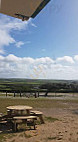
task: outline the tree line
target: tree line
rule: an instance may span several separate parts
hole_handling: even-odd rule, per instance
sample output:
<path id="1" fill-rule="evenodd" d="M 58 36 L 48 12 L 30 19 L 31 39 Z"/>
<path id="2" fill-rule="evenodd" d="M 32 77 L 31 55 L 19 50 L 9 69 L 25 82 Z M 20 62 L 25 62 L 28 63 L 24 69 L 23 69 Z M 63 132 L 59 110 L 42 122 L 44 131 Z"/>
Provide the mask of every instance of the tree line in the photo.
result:
<path id="1" fill-rule="evenodd" d="M 65 83 L 59 82 L 61 83 L 51 83 L 48 82 L 44 83 L 41 84 L 40 82 L 39 84 L 33 83 L 28 84 L 24 83 L 18 83 L 20 84 L 16 83 L 10 83 L 12 84 L 8 83 L 10 84 L 6 83 L 4 83 L 2 84 L 1 82 L 0 87 L 0 92 L 7 92 L 5 91 L 10 92 L 14 92 L 14 91 L 18 93 L 21 92 L 34 92 L 38 90 L 40 92 L 45 92 L 46 89 L 48 93 L 49 92 L 56 92 L 60 93 L 58 92 L 62 93 L 63 91 L 63 93 L 78 92 L 78 82 L 72 82 L 68 83 L 70 82 Z"/>

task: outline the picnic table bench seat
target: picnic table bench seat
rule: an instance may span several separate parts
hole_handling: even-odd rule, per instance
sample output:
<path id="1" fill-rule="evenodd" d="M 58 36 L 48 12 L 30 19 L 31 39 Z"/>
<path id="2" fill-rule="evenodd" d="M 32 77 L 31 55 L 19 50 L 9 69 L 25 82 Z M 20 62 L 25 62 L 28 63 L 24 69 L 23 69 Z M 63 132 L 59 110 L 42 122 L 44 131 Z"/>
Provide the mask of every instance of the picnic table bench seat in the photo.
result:
<path id="1" fill-rule="evenodd" d="M 35 116 L 16 116 L 15 118 L 14 116 L 12 120 L 13 124 L 13 130 L 16 131 L 17 131 L 17 128 L 18 124 L 22 123 L 26 123 L 28 127 L 29 126 L 34 126 L 34 129 L 36 129 L 35 124 L 36 126 L 35 120 L 37 120 L 37 117 Z"/>
<path id="2" fill-rule="evenodd" d="M 3 114 L 4 113 L 0 113 L 0 118 Z"/>
<path id="3" fill-rule="evenodd" d="M 2 121 L 4 117 L 4 114 L 2 113 L 0 113 L 0 121 Z"/>
<path id="4" fill-rule="evenodd" d="M 0 121 L 2 117 L 2 113 L 0 113 Z"/>
<path id="5" fill-rule="evenodd" d="M 6 125 L 7 124 L 6 117 L 5 119 L 3 113 L 0 113 L 0 125 Z"/>
<path id="6" fill-rule="evenodd" d="M 44 123 L 43 114 L 43 113 L 39 111 L 33 111 L 35 110 L 31 111 L 31 115 L 33 115 L 39 117 L 41 123 L 43 124 Z"/>

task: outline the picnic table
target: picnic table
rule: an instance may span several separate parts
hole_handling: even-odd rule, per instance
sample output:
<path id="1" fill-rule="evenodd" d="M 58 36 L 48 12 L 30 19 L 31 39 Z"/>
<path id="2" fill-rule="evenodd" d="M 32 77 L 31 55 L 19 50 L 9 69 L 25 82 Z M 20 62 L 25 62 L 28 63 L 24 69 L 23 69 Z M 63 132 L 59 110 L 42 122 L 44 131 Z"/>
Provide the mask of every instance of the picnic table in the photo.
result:
<path id="1" fill-rule="evenodd" d="M 30 115 L 30 111 L 32 110 L 32 107 L 28 106 L 18 105 L 16 106 L 8 106 L 7 109 L 8 114 L 13 115 L 11 114 L 20 115 L 22 116 L 23 115 Z"/>
<path id="2" fill-rule="evenodd" d="M 7 112 L 9 116 L 13 116 L 12 117 L 7 119 L 13 123 L 13 128 L 16 132 L 17 128 L 17 125 L 21 123 L 21 122 L 24 123 L 24 122 L 28 124 L 28 121 L 31 120 L 30 123 L 31 124 L 34 126 L 34 130 L 35 128 L 35 123 L 36 117 L 35 116 L 31 116 L 30 112 L 32 109 L 32 107 L 28 106 L 20 105 L 16 105 L 18 106 L 8 106 L 7 108 Z"/>
<path id="3" fill-rule="evenodd" d="M 34 130 L 36 128 L 35 125 L 36 125 L 35 121 L 37 120 L 37 117 L 39 117 L 41 123 L 44 123 L 43 117 L 43 113 L 39 111 L 35 111 L 31 110 L 34 109 L 30 106 L 18 105 L 14 106 L 8 106 L 7 109 L 7 115 L 3 115 L 2 117 L 2 113 L 0 117 L 1 117 L 1 121 L 4 122 L 5 121 L 11 125 L 13 130 L 15 131 L 19 130 L 17 128 L 19 124 L 24 123 L 28 126 L 34 126 Z"/>

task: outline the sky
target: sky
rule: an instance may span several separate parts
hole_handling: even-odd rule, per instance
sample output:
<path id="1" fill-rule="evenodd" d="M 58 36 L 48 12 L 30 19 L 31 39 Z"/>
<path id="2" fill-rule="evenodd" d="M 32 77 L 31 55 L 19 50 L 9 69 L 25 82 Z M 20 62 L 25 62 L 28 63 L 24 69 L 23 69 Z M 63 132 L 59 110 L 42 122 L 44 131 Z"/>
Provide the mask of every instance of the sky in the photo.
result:
<path id="1" fill-rule="evenodd" d="M 78 0 L 51 0 L 45 8 L 33 19 L 29 19 L 29 20 L 24 22 L 16 18 L 11 17 L 1 14 L 0 15 L 0 78 L 20 78 L 41 79 L 59 79 L 74 80 L 78 80 Z"/>

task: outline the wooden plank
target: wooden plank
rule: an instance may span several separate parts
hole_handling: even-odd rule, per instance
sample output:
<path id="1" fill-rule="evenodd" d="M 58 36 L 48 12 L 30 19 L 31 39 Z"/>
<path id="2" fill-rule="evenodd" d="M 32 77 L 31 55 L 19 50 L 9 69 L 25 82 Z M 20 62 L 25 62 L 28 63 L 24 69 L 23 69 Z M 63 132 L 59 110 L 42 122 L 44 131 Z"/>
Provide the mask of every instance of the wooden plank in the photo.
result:
<path id="1" fill-rule="evenodd" d="M 50 0 L 1 0 L 0 7 L 0 13 L 1 13 L 14 17 L 24 20 L 28 20 L 30 17 L 34 18 L 45 6 Z"/>
<path id="2" fill-rule="evenodd" d="M 17 117 L 13 117 L 13 119 L 17 119 L 19 120 L 22 119 L 20 120 L 27 119 L 36 119 L 38 117 L 34 116 L 15 116 Z"/>

